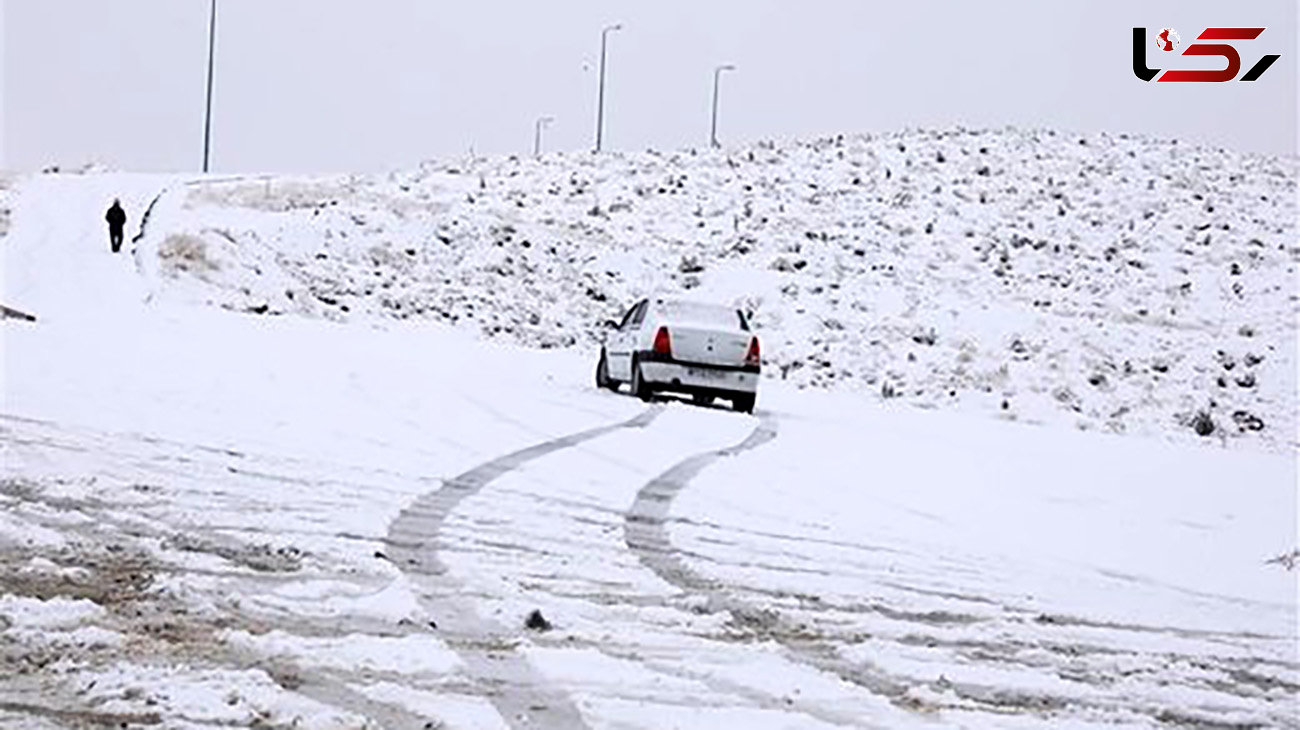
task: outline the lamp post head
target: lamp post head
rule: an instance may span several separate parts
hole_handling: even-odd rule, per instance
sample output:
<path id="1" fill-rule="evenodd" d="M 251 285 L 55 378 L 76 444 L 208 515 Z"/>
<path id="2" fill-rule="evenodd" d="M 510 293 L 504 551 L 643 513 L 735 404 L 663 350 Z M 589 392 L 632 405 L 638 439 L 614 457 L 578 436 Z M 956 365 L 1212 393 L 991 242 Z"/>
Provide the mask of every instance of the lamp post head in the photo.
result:
<path id="1" fill-rule="evenodd" d="M 612 31 L 622 30 L 622 23 L 617 23 L 605 27 L 602 31 L 602 35 Z"/>

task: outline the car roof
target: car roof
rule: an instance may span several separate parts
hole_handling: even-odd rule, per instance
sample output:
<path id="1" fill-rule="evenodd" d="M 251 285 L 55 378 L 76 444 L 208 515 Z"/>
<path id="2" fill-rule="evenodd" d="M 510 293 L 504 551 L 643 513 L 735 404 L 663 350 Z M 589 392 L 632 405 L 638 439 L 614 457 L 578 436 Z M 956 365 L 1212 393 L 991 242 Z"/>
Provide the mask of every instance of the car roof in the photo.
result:
<path id="1" fill-rule="evenodd" d="M 722 303 L 695 299 L 689 299 L 667 296 L 660 297 L 651 297 L 650 301 L 655 304 L 672 306 L 677 305 L 683 305 L 689 307 L 714 307 L 729 310 L 737 309 L 731 305 Z"/>

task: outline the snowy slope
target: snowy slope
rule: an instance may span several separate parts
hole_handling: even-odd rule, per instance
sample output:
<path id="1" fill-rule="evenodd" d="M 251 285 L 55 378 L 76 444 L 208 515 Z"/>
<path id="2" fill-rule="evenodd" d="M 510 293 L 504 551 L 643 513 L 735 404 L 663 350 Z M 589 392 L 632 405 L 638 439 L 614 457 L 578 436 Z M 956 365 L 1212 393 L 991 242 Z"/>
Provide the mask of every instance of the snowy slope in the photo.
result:
<path id="1" fill-rule="evenodd" d="M 821 392 L 808 365 L 765 383 L 757 417 L 672 402 L 650 405 L 591 387 L 590 324 L 680 262 L 683 243 L 644 243 L 599 216 L 550 253 L 533 243 L 577 218 L 524 219 L 501 247 L 475 245 L 491 228 L 405 251 L 422 226 L 478 226 L 544 205 L 499 203 L 514 162 L 481 163 L 493 213 L 447 215 L 484 205 L 477 174 L 429 170 L 410 179 L 215 180 L 135 175 L 36 176 L 18 182 L 12 231 L 3 241 L 0 298 L 38 313 L 38 322 L 0 321 L 0 666 L 0 728 L 122 725 L 336 728 L 1098 727 L 1297 727 L 1300 663 L 1295 656 L 1297 607 L 1295 453 L 1259 451 L 1271 427 L 1213 450 L 1175 428 L 1173 442 L 1077 431 L 1051 409 L 1043 419 L 1069 428 L 991 422 L 976 399 L 969 414 L 921 410 L 865 392 Z M 764 286 L 799 285 L 800 296 L 756 300 L 774 364 L 794 345 L 840 331 L 839 349 L 891 331 L 890 347 L 937 352 L 947 345 L 914 343 L 899 323 L 833 330 L 798 319 L 837 310 L 829 301 L 835 251 L 773 249 L 705 258 L 699 287 L 763 297 Z M 582 168 L 614 187 L 652 157 L 530 164 L 529 176 Z M 101 214 L 113 195 L 124 198 L 132 238 L 156 199 L 142 238 L 120 256 L 109 253 Z M 876 307 L 924 281 L 910 274 L 905 286 L 867 288 Z M 1006 378 L 1061 379 L 1040 357 Z M 671 192 L 658 214 L 635 219 L 649 230 L 673 227 Z M 808 261 L 795 271 L 766 270 L 767 254 Z M 834 144 L 768 153 L 833 158 Z M 549 632 L 525 629 L 525 615 L 537 608 L 553 624 Z M 1079 330 L 1065 329 L 1051 341 L 1073 357 Z M 1290 354 L 1272 355 L 1244 368 L 1267 374 Z M 1161 352 L 1173 358 L 1186 332 L 1174 326 Z M 494 319 L 511 330 L 484 341 L 480 328 Z M 1148 416 L 1173 396 L 1152 386 Z M 845 268 L 842 287 L 875 281 Z M 610 235 L 610 245 L 590 253 L 588 236 Z M 721 156 L 691 172 L 730 170 Z M 580 283 L 600 284 L 607 301 L 593 300 Z"/>
<path id="2" fill-rule="evenodd" d="M 1045 131 L 948 131 L 837 138 L 714 152 L 549 156 L 541 160 L 479 160 L 375 177 L 245 179 L 190 186 L 175 216 L 162 223 L 164 271 L 176 274 L 188 294 L 241 310 L 304 313 L 336 320 L 384 317 L 457 323 L 502 340 L 537 347 L 593 346 L 599 324 L 648 291 L 687 291 L 752 307 L 766 342 L 767 375 L 796 385 L 873 393 L 930 408 L 972 410 L 1007 419 L 1267 449 L 1295 449 L 1297 273 L 1295 162 L 1125 135 L 1080 137 Z M 1194 419 L 1203 411 L 1214 431 L 1198 437 Z"/>

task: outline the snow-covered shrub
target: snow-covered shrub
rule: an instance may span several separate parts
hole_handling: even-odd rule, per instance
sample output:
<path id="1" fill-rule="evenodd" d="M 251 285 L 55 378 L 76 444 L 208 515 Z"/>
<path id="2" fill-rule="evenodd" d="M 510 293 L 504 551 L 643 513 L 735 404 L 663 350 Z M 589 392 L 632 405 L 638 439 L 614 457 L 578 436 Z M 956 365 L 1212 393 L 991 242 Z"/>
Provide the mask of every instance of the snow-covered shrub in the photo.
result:
<path id="1" fill-rule="evenodd" d="M 221 269 L 218 263 L 209 258 L 207 243 L 200 237 L 190 234 L 173 234 L 166 237 L 158 249 L 158 256 L 162 263 L 164 271 L 174 275 L 182 271 L 201 275 Z"/>
<path id="2" fill-rule="evenodd" d="M 1208 411 L 1202 410 L 1196 413 L 1192 419 L 1191 424 L 1192 428 L 1199 436 L 1206 437 L 1212 435 L 1216 429 L 1216 424 Z"/>

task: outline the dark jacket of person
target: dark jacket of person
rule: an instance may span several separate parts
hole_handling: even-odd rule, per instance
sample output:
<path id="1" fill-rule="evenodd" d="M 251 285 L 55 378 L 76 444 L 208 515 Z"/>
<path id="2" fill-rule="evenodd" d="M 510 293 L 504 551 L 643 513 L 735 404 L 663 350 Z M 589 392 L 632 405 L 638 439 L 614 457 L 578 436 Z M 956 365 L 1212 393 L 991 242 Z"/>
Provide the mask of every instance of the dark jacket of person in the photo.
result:
<path id="1" fill-rule="evenodd" d="M 125 224 L 126 220 L 126 216 L 125 212 L 116 200 L 108 210 L 105 219 L 108 223 L 111 230 L 121 230 Z"/>

